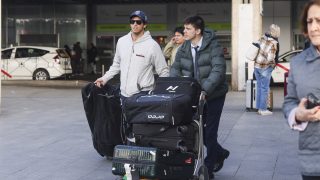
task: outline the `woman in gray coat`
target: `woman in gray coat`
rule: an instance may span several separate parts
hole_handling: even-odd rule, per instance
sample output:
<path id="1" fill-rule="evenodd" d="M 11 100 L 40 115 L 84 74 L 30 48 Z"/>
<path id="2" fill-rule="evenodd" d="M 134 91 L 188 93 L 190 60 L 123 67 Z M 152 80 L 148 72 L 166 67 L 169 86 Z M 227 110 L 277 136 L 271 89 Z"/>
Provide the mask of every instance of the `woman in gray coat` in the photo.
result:
<path id="1" fill-rule="evenodd" d="M 300 132 L 299 135 L 299 157 L 301 164 L 301 171 L 303 180 L 320 179 L 320 106 L 316 106 L 312 108 L 306 108 L 308 100 L 306 99 L 308 93 L 313 93 L 316 97 L 320 98 L 320 84 L 319 80 L 320 74 L 320 0 L 311 0 L 306 5 L 302 13 L 301 22 L 303 33 L 307 35 L 311 43 L 309 48 L 306 49 L 298 55 L 293 58 L 290 64 L 290 71 L 288 79 L 288 93 L 283 104 L 283 111 L 291 128 Z"/>

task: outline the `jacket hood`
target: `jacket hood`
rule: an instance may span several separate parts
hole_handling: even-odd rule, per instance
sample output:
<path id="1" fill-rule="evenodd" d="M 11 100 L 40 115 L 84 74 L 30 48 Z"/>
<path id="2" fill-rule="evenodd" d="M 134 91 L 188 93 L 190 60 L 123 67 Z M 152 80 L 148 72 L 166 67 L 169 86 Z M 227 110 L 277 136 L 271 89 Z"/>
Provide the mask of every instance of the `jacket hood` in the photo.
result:
<path id="1" fill-rule="evenodd" d="M 137 40 L 135 43 L 139 43 L 147 40 L 152 38 L 150 32 L 149 31 L 145 31 L 143 35 L 143 36 L 138 39 Z M 129 34 L 131 38 L 132 36 L 131 37 L 132 33 L 130 30 Z M 131 39 L 132 41 L 132 38 Z"/>
<path id="2" fill-rule="evenodd" d="M 200 50 L 206 48 L 210 43 L 210 42 L 216 38 L 216 36 L 214 32 L 208 29 L 204 29 L 203 36 L 202 44 Z"/>

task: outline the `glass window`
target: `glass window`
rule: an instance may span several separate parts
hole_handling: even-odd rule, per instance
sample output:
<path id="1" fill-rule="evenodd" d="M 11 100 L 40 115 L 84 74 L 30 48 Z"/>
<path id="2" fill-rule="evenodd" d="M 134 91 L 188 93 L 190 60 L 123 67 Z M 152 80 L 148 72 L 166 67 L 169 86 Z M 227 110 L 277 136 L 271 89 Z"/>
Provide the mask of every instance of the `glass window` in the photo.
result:
<path id="1" fill-rule="evenodd" d="M 39 57 L 44 55 L 48 53 L 49 53 L 49 51 L 40 49 L 30 48 L 17 48 L 15 55 L 15 58 L 24 58 L 35 57 Z"/>
<path id="2" fill-rule="evenodd" d="M 6 49 L 8 50 L 3 50 L 1 54 L 1 58 L 4 59 L 10 59 L 12 52 L 13 49 Z"/>
<path id="3" fill-rule="evenodd" d="M 24 58 L 28 57 L 28 48 L 17 48 L 15 55 L 15 58 Z"/>
<path id="4" fill-rule="evenodd" d="M 290 62 L 291 59 L 295 56 L 301 52 L 294 52 L 292 53 L 291 53 L 285 56 L 281 59 L 279 59 L 279 62 Z"/>
<path id="5" fill-rule="evenodd" d="M 54 34 L 54 20 L 51 18 L 28 18 L 24 19 L 16 19 L 16 31 L 18 35 L 21 34 Z"/>
<path id="6" fill-rule="evenodd" d="M 29 50 L 30 54 L 29 52 L 29 57 L 39 57 L 44 55 L 48 53 L 49 53 L 49 51 L 40 49 L 36 49 L 30 48 Z"/>
<path id="7" fill-rule="evenodd" d="M 67 18 L 63 19 L 58 19 L 56 25 L 56 30 L 59 35 L 60 42 L 59 47 L 63 47 L 65 45 L 69 45 L 71 48 L 73 44 L 79 41 L 80 42 L 83 49 L 86 49 L 86 23 L 86 19 L 70 18 Z"/>

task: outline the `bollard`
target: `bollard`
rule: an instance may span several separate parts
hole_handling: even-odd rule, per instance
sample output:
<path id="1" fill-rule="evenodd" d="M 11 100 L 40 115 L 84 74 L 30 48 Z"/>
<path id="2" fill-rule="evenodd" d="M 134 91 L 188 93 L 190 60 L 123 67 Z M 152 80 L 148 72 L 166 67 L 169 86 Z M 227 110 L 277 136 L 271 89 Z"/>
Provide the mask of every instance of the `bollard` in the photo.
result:
<path id="1" fill-rule="evenodd" d="M 104 71 L 104 64 L 102 64 L 101 76 L 102 75 L 103 77 Z"/>
<path id="2" fill-rule="evenodd" d="M 287 84 L 288 84 L 287 80 L 289 73 L 289 71 L 288 71 L 284 73 L 284 98 L 287 94 Z"/>

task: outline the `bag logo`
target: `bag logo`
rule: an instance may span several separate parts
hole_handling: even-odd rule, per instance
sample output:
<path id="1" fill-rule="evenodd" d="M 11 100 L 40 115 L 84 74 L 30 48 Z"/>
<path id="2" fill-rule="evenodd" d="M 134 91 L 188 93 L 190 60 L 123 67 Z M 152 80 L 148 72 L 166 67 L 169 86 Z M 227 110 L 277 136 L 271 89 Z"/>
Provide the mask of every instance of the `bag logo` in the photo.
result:
<path id="1" fill-rule="evenodd" d="M 165 90 L 170 91 L 174 91 L 180 86 L 170 86 Z"/>
<path id="2" fill-rule="evenodd" d="M 148 117 L 147 115 L 148 119 L 164 119 L 164 115 L 148 115 Z"/>

